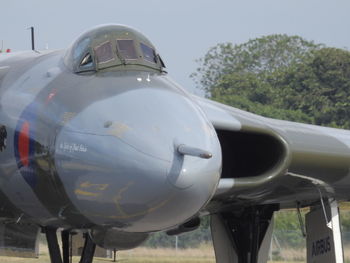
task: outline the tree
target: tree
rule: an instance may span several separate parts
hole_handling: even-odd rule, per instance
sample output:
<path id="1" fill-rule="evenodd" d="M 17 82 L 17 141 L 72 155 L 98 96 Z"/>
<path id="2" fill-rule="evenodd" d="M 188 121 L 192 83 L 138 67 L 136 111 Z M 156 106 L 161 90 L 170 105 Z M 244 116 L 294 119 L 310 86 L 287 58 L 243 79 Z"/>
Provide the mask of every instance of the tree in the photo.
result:
<path id="1" fill-rule="evenodd" d="M 300 223 L 298 219 L 297 211 L 281 211 L 275 213 L 274 234 L 282 247 L 287 247 L 300 248 L 305 247 L 305 238 L 303 237 Z M 305 216 L 305 212 L 302 212 L 303 216 Z"/>
<path id="2" fill-rule="evenodd" d="M 273 35 L 251 40 L 246 43 L 234 46 L 230 44 L 219 44 L 215 47 L 210 49 L 203 59 L 199 60 L 200 66 L 192 76 L 210 98 L 238 108 L 269 117 L 343 128 L 350 128 L 350 121 L 348 117 L 350 113 L 350 52 L 345 50 L 327 47 L 307 41 L 298 36 Z"/>
<path id="3" fill-rule="evenodd" d="M 211 48 L 204 57 L 198 60 L 199 66 L 196 72 L 191 75 L 195 82 L 210 95 L 211 89 L 222 76 L 234 73 L 252 73 L 258 76 L 264 77 L 264 75 L 289 66 L 302 60 L 310 54 L 310 51 L 319 49 L 323 45 L 317 45 L 298 36 L 289 36 L 276 34 L 254 39 L 239 45 L 234 45 L 230 43 L 223 43 Z"/>
<path id="4" fill-rule="evenodd" d="M 345 128 L 350 128 L 350 122 L 348 117 L 350 113 L 350 52 L 345 50 L 333 48 L 322 48 L 311 53 L 308 59 L 300 63 L 292 65 L 283 72 L 275 83 L 275 85 L 281 91 L 280 98 L 280 102 L 277 106 L 284 109 L 299 110 L 313 119 L 313 123 L 321 125 Z"/>

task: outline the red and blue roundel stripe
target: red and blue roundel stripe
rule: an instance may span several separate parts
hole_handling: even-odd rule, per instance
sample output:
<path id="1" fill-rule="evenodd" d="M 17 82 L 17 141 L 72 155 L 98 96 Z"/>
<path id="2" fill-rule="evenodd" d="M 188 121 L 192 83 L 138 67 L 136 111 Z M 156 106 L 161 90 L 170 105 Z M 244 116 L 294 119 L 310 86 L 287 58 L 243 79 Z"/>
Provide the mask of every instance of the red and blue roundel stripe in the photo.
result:
<path id="1" fill-rule="evenodd" d="M 21 126 L 19 131 L 18 138 L 18 150 L 20 162 L 21 166 L 29 167 L 30 151 L 30 124 L 28 121 L 24 121 Z"/>
<path id="2" fill-rule="evenodd" d="M 35 166 L 34 158 L 35 148 L 35 128 L 37 112 L 35 103 L 32 103 L 24 110 L 17 124 L 15 132 L 14 141 L 15 156 L 16 158 L 18 168 L 21 174 L 25 180 L 31 187 L 35 186 L 37 182 L 37 178 L 36 173 L 34 168 Z"/>

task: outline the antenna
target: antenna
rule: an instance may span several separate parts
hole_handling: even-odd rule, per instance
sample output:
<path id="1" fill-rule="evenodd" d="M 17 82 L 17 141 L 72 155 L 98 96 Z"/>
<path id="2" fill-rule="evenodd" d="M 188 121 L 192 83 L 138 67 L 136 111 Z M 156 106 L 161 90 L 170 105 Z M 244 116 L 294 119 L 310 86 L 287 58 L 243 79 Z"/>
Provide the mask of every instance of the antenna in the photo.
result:
<path id="1" fill-rule="evenodd" d="M 31 30 L 31 39 L 32 48 L 33 52 L 35 49 L 34 34 L 34 27 L 33 26 L 29 28 L 27 28 Z"/>

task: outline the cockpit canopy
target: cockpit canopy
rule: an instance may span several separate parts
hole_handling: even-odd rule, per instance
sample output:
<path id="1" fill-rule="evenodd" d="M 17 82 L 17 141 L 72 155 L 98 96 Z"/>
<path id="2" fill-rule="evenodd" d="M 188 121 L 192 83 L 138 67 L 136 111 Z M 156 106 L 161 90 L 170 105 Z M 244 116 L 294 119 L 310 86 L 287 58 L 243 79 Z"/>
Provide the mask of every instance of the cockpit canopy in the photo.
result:
<path id="1" fill-rule="evenodd" d="M 152 44 L 145 36 L 133 29 L 122 25 L 103 25 L 92 29 L 81 35 L 72 45 L 69 49 L 65 57 L 65 63 L 76 73 L 109 69 L 118 70 L 138 70 L 163 71 L 165 65 Z"/>

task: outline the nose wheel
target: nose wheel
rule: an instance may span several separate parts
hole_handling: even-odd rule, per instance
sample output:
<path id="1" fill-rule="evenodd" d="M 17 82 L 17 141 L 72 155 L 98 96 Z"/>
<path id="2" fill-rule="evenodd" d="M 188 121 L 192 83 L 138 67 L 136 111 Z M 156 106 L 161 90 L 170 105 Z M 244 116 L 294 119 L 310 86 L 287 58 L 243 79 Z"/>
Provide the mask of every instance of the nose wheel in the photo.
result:
<path id="1" fill-rule="evenodd" d="M 46 227 L 42 229 L 45 233 L 47 241 L 51 263 L 72 263 L 72 244 L 71 233 L 67 230 L 61 231 L 62 249 L 62 255 L 61 250 L 58 243 L 57 234 L 57 228 Z M 95 253 L 96 245 L 88 234 L 84 234 L 85 241 L 81 257 L 79 263 L 92 263 L 94 254 Z"/>

